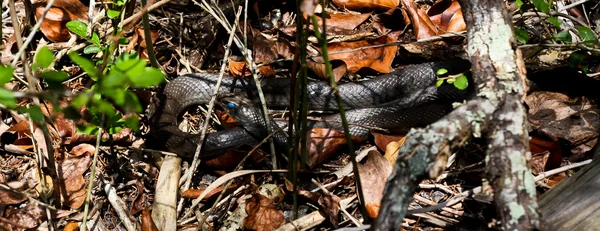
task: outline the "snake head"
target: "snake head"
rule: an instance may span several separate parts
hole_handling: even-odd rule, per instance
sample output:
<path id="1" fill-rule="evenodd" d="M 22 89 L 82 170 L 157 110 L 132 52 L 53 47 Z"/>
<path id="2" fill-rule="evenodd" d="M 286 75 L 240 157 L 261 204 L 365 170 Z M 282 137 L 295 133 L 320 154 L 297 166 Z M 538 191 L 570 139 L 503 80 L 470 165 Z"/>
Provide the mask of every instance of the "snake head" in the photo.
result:
<path id="1" fill-rule="evenodd" d="M 246 98 L 236 94 L 224 94 L 219 96 L 218 100 L 218 104 L 243 127 L 251 133 L 257 136 L 261 136 L 264 131 L 266 134 L 266 125 L 261 108 L 252 101 Z"/>

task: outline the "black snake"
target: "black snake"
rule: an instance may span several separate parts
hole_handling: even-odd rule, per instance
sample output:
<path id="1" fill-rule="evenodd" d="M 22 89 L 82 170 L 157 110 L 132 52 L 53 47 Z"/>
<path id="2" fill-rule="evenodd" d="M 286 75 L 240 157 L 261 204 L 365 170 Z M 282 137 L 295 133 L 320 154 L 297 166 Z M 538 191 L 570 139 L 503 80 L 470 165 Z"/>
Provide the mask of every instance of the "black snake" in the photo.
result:
<path id="1" fill-rule="evenodd" d="M 366 81 L 341 83 L 338 87 L 344 108 L 348 110 L 346 114 L 349 122 L 356 125 L 350 126 L 351 135 L 361 138 L 368 138 L 369 130 L 362 125 L 393 130 L 406 130 L 411 127 L 424 126 L 439 119 L 452 110 L 452 103 L 462 101 L 473 91 L 468 90 L 460 90 L 448 83 L 436 88 L 435 84 L 438 79 L 436 71 L 442 68 L 447 69 L 451 75 L 469 70 L 470 64 L 467 60 L 451 60 L 412 65 Z M 177 126 L 177 116 L 189 106 L 208 103 L 214 92 L 218 74 L 196 73 L 181 76 L 168 83 L 161 94 L 158 106 L 152 110 L 152 136 L 164 149 L 186 157 L 193 156 L 199 141 L 199 135 L 182 132 Z M 225 76 L 222 80 L 220 93 L 236 93 L 253 100 L 248 100 L 237 97 L 222 97 L 220 102 L 231 103 L 241 108 L 252 108 L 253 110 L 241 112 L 234 116 L 244 126 L 207 134 L 202 149 L 201 158 L 211 158 L 223 153 L 228 149 L 238 147 L 244 144 L 255 144 L 266 136 L 266 125 L 258 107 L 253 107 L 258 99 L 254 82 L 249 78 L 236 78 Z M 338 107 L 331 89 L 328 84 L 322 81 L 310 81 L 308 85 L 308 107 L 313 110 L 336 111 Z M 285 78 L 262 79 L 261 84 L 268 106 L 287 106 L 289 102 L 290 80 Z M 327 122 L 311 121 L 308 127 L 327 127 L 341 130 L 338 113 L 321 118 Z M 284 146 L 285 136 L 274 136 L 279 146 Z"/>

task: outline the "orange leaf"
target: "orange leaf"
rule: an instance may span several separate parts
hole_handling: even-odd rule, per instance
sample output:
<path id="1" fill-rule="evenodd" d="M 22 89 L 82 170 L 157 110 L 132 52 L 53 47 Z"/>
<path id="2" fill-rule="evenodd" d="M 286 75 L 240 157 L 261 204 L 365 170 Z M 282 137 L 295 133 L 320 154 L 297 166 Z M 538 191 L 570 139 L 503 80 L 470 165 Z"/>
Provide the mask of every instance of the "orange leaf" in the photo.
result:
<path id="1" fill-rule="evenodd" d="M 341 60 L 345 62 L 350 73 L 354 73 L 357 72 L 363 68 L 367 68 L 380 73 L 388 73 L 392 71 L 391 64 L 396 54 L 397 46 L 385 46 L 381 47 L 378 47 L 362 49 L 354 51 L 335 54 L 330 54 L 330 60 Z M 354 42 L 345 42 L 333 43 L 329 45 L 328 50 L 330 53 L 349 50 L 368 46 L 391 43 L 396 41 L 388 35 L 376 39 L 370 40 L 365 40 Z"/>
<path id="2" fill-rule="evenodd" d="M 351 10 L 358 11 L 387 10 L 397 7 L 399 4 L 399 0 L 333 0 L 333 3 L 338 6 Z"/>
<path id="3" fill-rule="evenodd" d="M 87 21 L 87 15 L 88 7 L 86 6 L 78 0 L 56 0 L 46 15 L 42 23 L 40 28 L 42 32 L 50 41 L 57 42 L 64 42 L 70 39 L 69 31 L 66 27 L 66 23 L 73 20 Z M 47 4 L 46 0 L 34 3 L 33 7 L 35 10 L 35 16 L 37 20 L 39 20 Z"/>
<path id="4" fill-rule="evenodd" d="M 274 230 L 278 228 L 284 223 L 285 219 L 282 211 L 276 208 L 274 202 L 266 197 L 259 194 L 254 194 L 247 202 L 246 206 L 246 210 L 248 214 L 244 221 L 244 225 L 246 229 L 254 230 L 259 231 L 267 231 Z"/>

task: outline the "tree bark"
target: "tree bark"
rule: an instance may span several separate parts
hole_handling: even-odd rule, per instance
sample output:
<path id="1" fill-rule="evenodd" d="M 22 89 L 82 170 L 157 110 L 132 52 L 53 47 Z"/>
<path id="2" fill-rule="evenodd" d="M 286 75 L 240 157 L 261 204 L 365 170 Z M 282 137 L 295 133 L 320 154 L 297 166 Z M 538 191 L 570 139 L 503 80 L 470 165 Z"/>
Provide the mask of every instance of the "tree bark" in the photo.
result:
<path id="1" fill-rule="evenodd" d="M 477 97 L 459 108 L 443 119 L 425 128 L 411 130 L 405 143 L 402 147 L 392 174 L 388 180 L 382 201 L 379 216 L 374 225 L 374 230 L 399 230 L 408 205 L 419 182 L 427 177 L 435 178 L 442 172 L 449 154 L 471 137 L 485 137 L 488 143 L 486 162 L 486 177 L 494 189 L 494 197 L 503 230 L 525 230 L 538 229 L 540 224 L 533 177 L 528 163 L 531 159 L 528 143 L 528 134 L 526 128 L 527 118 L 522 102 L 525 91 L 525 69 L 519 51 L 512 50 L 515 44 L 510 18 L 501 0 L 460 0 L 468 31 L 467 53 L 470 58 Z"/>

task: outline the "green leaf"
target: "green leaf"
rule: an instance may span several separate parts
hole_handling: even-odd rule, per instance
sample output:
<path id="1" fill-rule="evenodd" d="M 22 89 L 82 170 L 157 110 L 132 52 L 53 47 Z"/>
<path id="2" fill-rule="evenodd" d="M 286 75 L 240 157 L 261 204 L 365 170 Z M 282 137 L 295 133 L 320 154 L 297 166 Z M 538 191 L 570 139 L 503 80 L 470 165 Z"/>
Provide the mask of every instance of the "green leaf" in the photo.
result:
<path id="1" fill-rule="evenodd" d="M 570 67 L 575 68 L 580 68 L 584 60 L 586 60 L 587 57 L 588 59 L 588 55 L 586 52 L 582 51 L 578 51 L 571 53 L 568 58 L 568 63 Z"/>
<path id="2" fill-rule="evenodd" d="M 12 108 L 16 107 L 16 100 L 14 96 L 12 91 L 7 90 L 3 88 L 0 88 L 0 103 L 4 105 L 8 108 Z"/>
<path id="3" fill-rule="evenodd" d="M 466 76 L 464 75 L 459 76 L 461 77 L 456 78 L 455 82 L 453 84 L 457 89 L 462 90 L 466 89 L 468 86 L 468 80 Z"/>
<path id="4" fill-rule="evenodd" d="M 89 96 L 86 94 L 81 94 L 77 96 L 71 101 L 71 105 L 74 107 L 78 109 L 80 109 L 87 104 L 89 100 Z"/>
<path id="5" fill-rule="evenodd" d="M 119 71 L 123 73 L 128 77 L 131 78 L 135 76 L 142 75 L 144 74 L 145 68 L 147 64 L 148 63 L 144 60 L 138 59 L 130 59 L 125 61 L 119 62 L 115 62 L 114 68 Z"/>
<path id="6" fill-rule="evenodd" d="M 570 31 L 564 30 L 566 31 L 559 32 L 559 33 L 554 35 L 554 38 L 557 40 L 567 42 L 572 42 L 572 38 L 570 33 L 568 32 Z"/>
<path id="7" fill-rule="evenodd" d="M 547 18 L 547 21 L 551 23 L 553 25 L 558 29 L 560 29 L 561 24 L 562 22 L 556 17 L 551 17 Z"/>
<path id="8" fill-rule="evenodd" d="M 75 20 L 74 21 L 70 21 L 66 23 L 66 27 L 72 32 L 78 35 L 83 38 L 87 38 L 86 34 L 87 32 L 87 25 L 83 22 Z"/>
<path id="9" fill-rule="evenodd" d="M 139 119 L 138 117 L 134 115 L 135 116 L 130 116 L 125 119 L 125 126 L 133 130 L 131 131 L 137 132 L 139 129 Z"/>
<path id="10" fill-rule="evenodd" d="M 521 7 L 523 4 L 522 0 L 516 0 L 515 5 L 515 6 L 517 9 L 521 9 Z"/>
<path id="11" fill-rule="evenodd" d="M 537 9 L 543 13 L 548 14 L 549 14 L 550 10 L 550 6 L 548 2 L 544 0 L 532 0 L 533 4 Z"/>
<path id="12" fill-rule="evenodd" d="M 514 30 L 516 38 L 520 43 L 525 44 L 529 41 L 530 38 L 528 32 L 517 27 L 514 27 Z"/>
<path id="13" fill-rule="evenodd" d="M 444 79 L 438 79 L 436 82 L 436 87 L 440 87 L 444 82 Z"/>
<path id="14" fill-rule="evenodd" d="M 27 109 L 26 111 L 29 115 L 31 119 L 39 124 L 40 122 L 44 121 L 44 116 L 39 106 L 33 105 L 28 108 Z"/>
<path id="15" fill-rule="evenodd" d="M 14 69 L 12 66 L 5 66 L 2 64 L 0 64 L 0 85 L 2 85 L 10 81 L 12 80 Z"/>
<path id="16" fill-rule="evenodd" d="M 134 75 L 136 76 L 131 75 L 129 76 L 132 83 L 134 87 L 142 88 L 146 88 L 149 87 L 156 86 L 164 81 L 165 76 L 159 69 L 148 67 L 146 67 L 144 73 L 140 75 Z"/>
<path id="17" fill-rule="evenodd" d="M 103 79 L 102 83 L 102 87 L 105 88 L 111 88 L 119 86 L 124 84 L 127 80 L 127 76 L 117 71 L 112 71 Z"/>
<path id="18" fill-rule="evenodd" d="M 111 98 L 116 105 L 121 106 L 125 104 L 125 100 L 126 90 L 124 89 L 120 89 L 112 88 L 114 89 L 110 89 L 104 92 L 107 97 Z"/>
<path id="19" fill-rule="evenodd" d="M 96 135 L 96 134 L 99 130 L 97 126 L 93 125 L 86 125 L 78 124 L 77 127 L 77 132 L 83 134 Z"/>
<path id="20" fill-rule="evenodd" d="M 69 56 L 73 62 L 74 62 L 78 65 L 95 81 L 97 81 L 97 69 L 93 63 L 89 60 L 85 58 L 80 56 L 74 51 L 73 51 L 69 53 Z"/>
<path id="21" fill-rule="evenodd" d="M 47 68 L 51 65 L 54 60 L 54 55 L 52 51 L 48 48 L 45 46 L 41 48 L 35 56 L 35 60 L 31 67 L 34 69 L 40 68 L 44 69 Z"/>
<path id="22" fill-rule="evenodd" d="M 62 82 L 68 79 L 69 77 L 70 76 L 66 73 L 62 71 L 47 71 L 41 74 L 43 76 L 45 80 L 53 82 Z"/>
<path id="23" fill-rule="evenodd" d="M 138 97 L 133 92 L 129 91 L 127 91 L 125 97 L 125 103 L 123 106 L 125 111 L 129 113 L 130 112 L 141 113 L 143 109 L 140 102 L 139 101 Z"/>
<path id="24" fill-rule="evenodd" d="M 441 68 L 437 70 L 436 73 L 437 76 L 442 76 L 448 73 L 448 70 L 444 68 Z"/>
<path id="25" fill-rule="evenodd" d="M 95 45 L 90 45 L 86 47 L 85 47 L 83 51 L 84 54 L 95 54 L 100 52 L 101 50 L 101 48 L 99 46 Z"/>
<path id="26" fill-rule="evenodd" d="M 580 37 L 584 42 L 587 41 L 596 41 L 596 38 L 593 32 L 590 28 L 582 26 L 578 26 L 576 27 L 579 33 Z"/>
<path id="27" fill-rule="evenodd" d="M 113 10 L 109 9 L 107 12 L 107 14 L 108 18 L 112 19 L 117 18 L 120 14 L 121 12 L 117 10 Z"/>
<path id="28" fill-rule="evenodd" d="M 102 45 L 100 44 L 100 40 L 99 35 L 95 32 L 92 31 L 92 37 L 89 39 L 87 40 L 97 46 L 98 46 Z"/>
<path id="29" fill-rule="evenodd" d="M 80 21 L 74 20 L 75 21 L 70 21 L 66 23 L 66 27 L 72 32 L 76 34 L 94 44 L 98 46 L 100 46 L 100 42 L 99 35 L 95 32 L 92 31 L 92 36 L 91 38 L 87 36 L 87 27 L 89 27 L 85 23 Z"/>

